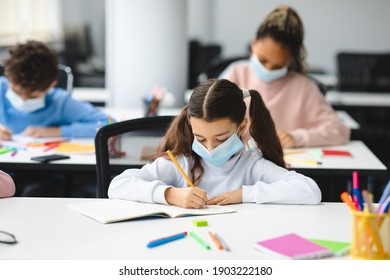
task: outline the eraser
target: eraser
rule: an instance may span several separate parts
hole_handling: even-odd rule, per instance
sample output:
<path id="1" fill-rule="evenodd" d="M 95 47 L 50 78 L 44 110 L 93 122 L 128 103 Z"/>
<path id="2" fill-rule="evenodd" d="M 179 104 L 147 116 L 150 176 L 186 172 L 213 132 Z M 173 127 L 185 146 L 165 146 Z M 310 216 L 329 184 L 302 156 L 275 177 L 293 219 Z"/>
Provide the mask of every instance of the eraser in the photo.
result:
<path id="1" fill-rule="evenodd" d="M 200 227 L 201 226 L 208 226 L 208 221 L 206 220 L 193 220 L 193 224 L 196 226 Z"/>

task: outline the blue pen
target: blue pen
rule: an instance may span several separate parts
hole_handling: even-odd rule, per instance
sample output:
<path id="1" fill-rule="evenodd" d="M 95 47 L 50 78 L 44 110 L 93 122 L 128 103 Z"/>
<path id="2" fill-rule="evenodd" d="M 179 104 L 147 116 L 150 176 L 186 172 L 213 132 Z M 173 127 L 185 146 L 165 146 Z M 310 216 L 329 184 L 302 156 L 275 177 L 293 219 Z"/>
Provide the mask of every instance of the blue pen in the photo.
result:
<path id="1" fill-rule="evenodd" d="M 390 195 L 390 179 L 386 186 L 378 203 L 382 203 L 387 197 L 388 196 Z"/>
<path id="2" fill-rule="evenodd" d="M 162 238 L 156 240 L 150 241 L 147 245 L 148 248 L 152 248 L 169 242 L 179 239 L 184 238 L 187 234 L 187 232 L 182 232 L 184 233 L 181 233 L 174 235 Z"/>
<path id="3" fill-rule="evenodd" d="M 384 209 L 383 213 L 385 213 L 385 214 L 389 212 L 390 204 L 390 199 L 387 203 L 387 204 Z"/>

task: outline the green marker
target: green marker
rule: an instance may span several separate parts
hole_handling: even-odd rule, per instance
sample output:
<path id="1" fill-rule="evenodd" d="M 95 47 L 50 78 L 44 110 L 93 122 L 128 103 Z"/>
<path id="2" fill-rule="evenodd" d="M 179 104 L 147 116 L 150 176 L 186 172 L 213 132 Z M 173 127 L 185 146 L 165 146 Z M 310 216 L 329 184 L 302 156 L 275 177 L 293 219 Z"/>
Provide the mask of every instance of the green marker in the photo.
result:
<path id="1" fill-rule="evenodd" d="M 192 233 L 190 230 L 189 235 L 193 238 L 203 247 L 208 250 L 210 249 L 210 246 L 203 240 L 193 232 Z"/>
<path id="2" fill-rule="evenodd" d="M 8 152 L 14 151 L 15 149 L 16 148 L 12 148 L 4 147 L 6 148 L 1 148 L 0 150 L 0 154 L 4 154 Z"/>

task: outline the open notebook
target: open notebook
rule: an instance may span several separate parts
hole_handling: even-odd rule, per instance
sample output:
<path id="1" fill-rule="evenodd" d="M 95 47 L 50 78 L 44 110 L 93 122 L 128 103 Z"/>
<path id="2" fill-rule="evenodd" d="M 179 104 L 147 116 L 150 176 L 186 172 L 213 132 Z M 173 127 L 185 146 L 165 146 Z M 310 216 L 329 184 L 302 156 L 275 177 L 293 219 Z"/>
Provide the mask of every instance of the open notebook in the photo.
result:
<path id="1" fill-rule="evenodd" d="M 218 206 L 214 205 L 201 209 L 189 209 L 168 205 L 143 203 L 131 201 L 115 199 L 102 199 L 95 201 L 69 204 L 68 207 L 89 217 L 97 221 L 105 224 L 115 222 L 145 217 L 154 216 L 168 217 L 173 218 L 186 216 L 207 215 L 219 214 L 236 212 L 236 210 L 225 206 Z"/>

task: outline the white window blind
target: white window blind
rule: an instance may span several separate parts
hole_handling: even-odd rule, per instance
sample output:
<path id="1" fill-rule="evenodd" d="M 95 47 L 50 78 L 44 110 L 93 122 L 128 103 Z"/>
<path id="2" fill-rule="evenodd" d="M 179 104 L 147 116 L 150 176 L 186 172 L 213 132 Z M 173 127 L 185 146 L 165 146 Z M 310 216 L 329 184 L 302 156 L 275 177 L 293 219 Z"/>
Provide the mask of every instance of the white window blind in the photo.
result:
<path id="1" fill-rule="evenodd" d="M 61 21 L 58 0 L 0 0 L 0 46 L 8 46 L 13 45 L 18 42 L 22 42 L 26 40 L 31 39 L 47 42 L 52 42 L 59 39 L 61 35 Z"/>

